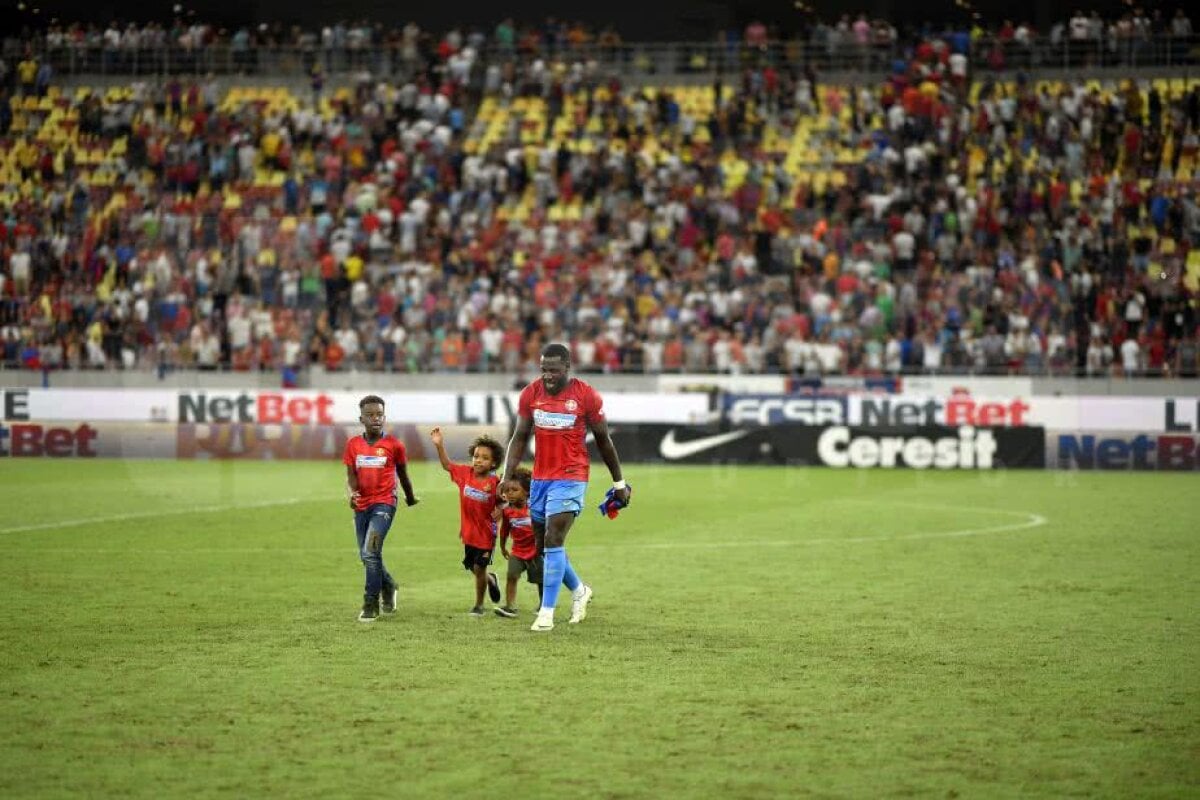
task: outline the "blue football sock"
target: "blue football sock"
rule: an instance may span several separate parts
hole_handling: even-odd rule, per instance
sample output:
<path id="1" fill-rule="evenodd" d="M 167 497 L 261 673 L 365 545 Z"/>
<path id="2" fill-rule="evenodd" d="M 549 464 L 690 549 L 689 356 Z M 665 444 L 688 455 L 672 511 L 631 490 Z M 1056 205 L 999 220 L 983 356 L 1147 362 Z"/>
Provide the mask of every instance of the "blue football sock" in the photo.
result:
<path id="1" fill-rule="evenodd" d="M 566 554 L 562 547 L 546 548 L 544 552 L 543 585 L 542 609 L 555 609 L 559 592 L 566 566 Z"/>
<path id="2" fill-rule="evenodd" d="M 577 589 L 581 582 L 573 568 L 569 560 L 564 553 L 565 565 L 562 582 L 569 591 L 573 592 Z"/>

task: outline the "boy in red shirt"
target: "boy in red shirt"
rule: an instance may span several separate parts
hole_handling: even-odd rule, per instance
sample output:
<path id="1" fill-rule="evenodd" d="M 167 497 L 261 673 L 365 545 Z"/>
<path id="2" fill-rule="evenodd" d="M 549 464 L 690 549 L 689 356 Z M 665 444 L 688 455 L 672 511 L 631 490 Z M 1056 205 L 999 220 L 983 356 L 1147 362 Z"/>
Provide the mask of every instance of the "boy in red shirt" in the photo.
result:
<path id="1" fill-rule="evenodd" d="M 503 457 L 503 449 L 499 442 L 489 436 L 480 436 L 473 441 L 468 450 L 471 460 L 470 465 L 453 463 L 446 452 L 442 433 L 440 427 L 431 430 L 431 438 L 437 450 L 440 461 L 453 483 L 459 487 L 460 511 L 460 537 L 464 545 L 463 567 L 475 575 L 475 603 L 469 613 L 475 617 L 482 617 L 484 613 L 482 605 L 485 589 L 493 602 L 500 602 L 500 592 L 497 576 L 486 568 L 491 564 L 496 535 L 493 513 L 498 504 L 497 488 L 500 482 L 494 471 Z"/>
<path id="2" fill-rule="evenodd" d="M 395 613 L 398 590 L 396 583 L 383 564 L 382 547 L 395 515 L 397 503 L 397 480 L 404 491 L 406 506 L 418 504 L 407 471 L 405 446 L 392 435 L 384 433 L 384 402 L 379 396 L 369 395 L 360 400 L 360 421 L 364 427 L 364 433 L 347 441 L 343 459 L 346 469 L 351 508 L 355 513 L 355 526 L 359 552 L 366 574 L 363 606 L 358 619 L 362 622 L 373 622 L 381 613 Z"/>
<path id="3" fill-rule="evenodd" d="M 543 560 L 538 551 L 528 501 L 532 476 L 530 470 L 522 468 L 515 471 L 514 477 L 502 486 L 502 495 L 505 501 L 505 506 L 496 510 L 493 516 L 500 524 L 499 535 L 501 552 L 507 563 L 507 573 L 505 605 L 494 610 L 497 615 L 513 619 L 518 613 L 515 603 L 518 582 L 521 574 L 525 573 L 529 582 L 537 585 L 540 599 L 543 567 Z M 512 540 L 511 552 L 508 546 L 510 535 Z"/>

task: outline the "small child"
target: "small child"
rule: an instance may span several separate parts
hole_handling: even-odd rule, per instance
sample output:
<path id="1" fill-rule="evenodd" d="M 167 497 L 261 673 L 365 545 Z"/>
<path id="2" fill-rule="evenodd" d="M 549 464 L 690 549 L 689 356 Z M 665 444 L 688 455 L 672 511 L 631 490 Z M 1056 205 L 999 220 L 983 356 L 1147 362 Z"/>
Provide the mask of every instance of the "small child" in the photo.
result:
<path id="1" fill-rule="evenodd" d="M 492 515 L 498 504 L 497 490 L 500 481 L 494 472 L 503 457 L 503 449 L 499 442 L 489 436 L 480 436 L 473 441 L 468 450 L 471 460 L 470 465 L 452 463 L 446 452 L 441 427 L 435 427 L 431 432 L 431 438 L 437 450 L 440 462 L 460 491 L 460 537 L 464 545 L 463 567 L 474 574 L 475 580 L 475 603 L 469 613 L 476 618 L 484 616 L 483 601 L 485 589 L 493 603 L 500 602 L 500 590 L 496 575 L 487 569 L 491 562 L 497 533 Z"/>
<path id="2" fill-rule="evenodd" d="M 519 614 L 515 604 L 518 582 L 522 573 L 526 574 L 527 580 L 537 586 L 540 600 L 542 585 L 543 559 L 539 553 L 528 506 L 531 477 L 530 470 L 521 468 L 515 471 L 514 476 L 501 489 L 506 505 L 493 513 L 500 524 L 499 534 L 501 553 L 507 561 L 507 575 L 505 605 L 494 610 L 497 615 L 508 618 L 514 618 Z M 512 539 L 512 549 L 507 548 L 510 535 Z"/>

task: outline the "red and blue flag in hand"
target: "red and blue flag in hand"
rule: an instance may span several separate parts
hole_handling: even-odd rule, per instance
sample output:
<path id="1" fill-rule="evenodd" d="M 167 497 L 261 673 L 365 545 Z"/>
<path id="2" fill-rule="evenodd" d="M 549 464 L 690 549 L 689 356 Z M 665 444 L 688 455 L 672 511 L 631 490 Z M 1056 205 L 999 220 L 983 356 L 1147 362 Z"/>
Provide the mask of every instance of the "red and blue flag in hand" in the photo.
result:
<path id="1" fill-rule="evenodd" d="M 629 499 L 623 500 L 617 496 L 617 490 L 614 488 L 609 488 L 606 494 L 604 501 L 598 506 L 601 513 L 611 519 L 616 518 L 621 510 L 628 506 L 632 495 L 632 486 L 626 485 L 629 492 Z"/>

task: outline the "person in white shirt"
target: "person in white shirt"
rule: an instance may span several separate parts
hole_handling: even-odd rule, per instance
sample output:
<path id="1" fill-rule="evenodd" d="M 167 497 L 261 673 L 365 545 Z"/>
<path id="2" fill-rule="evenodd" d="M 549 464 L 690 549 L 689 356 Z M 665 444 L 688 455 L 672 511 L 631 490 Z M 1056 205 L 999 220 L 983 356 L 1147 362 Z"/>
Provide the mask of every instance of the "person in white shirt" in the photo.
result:
<path id="1" fill-rule="evenodd" d="M 1141 372 L 1143 365 L 1141 348 L 1136 338 L 1131 336 L 1121 344 L 1120 351 L 1123 371 L 1126 376 L 1136 376 Z"/>
<path id="2" fill-rule="evenodd" d="M 499 367 L 503 336 L 503 332 L 492 320 L 483 330 L 480 335 L 484 361 L 484 372 Z"/>
<path id="3" fill-rule="evenodd" d="M 1136 338 L 1142 322 L 1144 318 L 1145 298 L 1141 292 L 1137 291 L 1133 291 L 1127 296 L 1124 311 L 1124 318 L 1129 329 L 1129 334 L 1131 338 Z"/>
<path id="4" fill-rule="evenodd" d="M 712 353 L 714 368 L 719 373 L 726 373 L 730 372 L 732 364 L 732 347 L 730 339 L 730 335 L 728 331 L 722 330 L 712 347 Z"/>
<path id="5" fill-rule="evenodd" d="M 843 351 L 837 344 L 828 341 L 827 333 L 821 341 L 813 346 L 810 351 L 814 354 L 817 365 L 821 374 L 836 374 L 842 372 Z"/>
<path id="6" fill-rule="evenodd" d="M 103 368 L 106 364 L 107 360 L 103 350 L 99 342 L 90 337 L 86 341 L 87 362 L 90 367 L 95 368 Z"/>
<path id="7" fill-rule="evenodd" d="M 31 279 L 31 256 L 27 250 L 20 250 L 13 253 L 9 258 L 9 262 L 14 291 L 19 295 L 28 293 Z"/>
<path id="8" fill-rule="evenodd" d="M 360 350 L 360 343 L 359 336 L 356 330 L 350 327 L 343 325 L 335 334 L 338 343 L 345 352 L 345 358 L 347 363 L 354 362 Z"/>
<path id="9" fill-rule="evenodd" d="M 1089 376 L 1095 376 L 1105 374 L 1113 357 L 1112 346 L 1098 336 L 1093 336 L 1086 352 L 1086 368 Z"/>
<path id="10" fill-rule="evenodd" d="M 206 325 L 201 325 L 201 331 L 195 351 L 197 364 L 199 368 L 207 370 L 216 370 L 220 356 L 220 342 L 218 338 Z"/>
<path id="11" fill-rule="evenodd" d="M 249 346 L 251 337 L 251 324 L 249 319 L 243 315 L 238 315 L 231 318 L 228 322 L 228 331 L 230 347 L 235 351 Z"/>
<path id="12" fill-rule="evenodd" d="M 789 372 L 796 373 L 803 371 L 808 357 L 809 345 L 799 331 L 794 331 L 784 344 L 784 365 Z"/>
<path id="13" fill-rule="evenodd" d="M 591 338 L 585 336 L 577 340 L 575 347 L 575 358 L 581 370 L 591 370 L 596 366 L 595 361 L 596 346 L 595 341 Z"/>
<path id="14" fill-rule="evenodd" d="M 913 234 L 907 230 L 899 230 L 892 239 L 897 269 L 901 271 L 911 270 L 915 264 L 915 256 L 916 240 Z"/>
<path id="15" fill-rule="evenodd" d="M 661 373 L 663 366 L 663 358 L 664 344 L 661 338 L 652 336 L 643 343 L 643 363 L 645 372 L 651 374 Z"/>
<path id="16" fill-rule="evenodd" d="M 886 371 L 890 373 L 899 373 L 902 368 L 902 348 L 899 339 L 894 335 L 889 337 L 886 345 L 884 359 Z"/>
<path id="17" fill-rule="evenodd" d="M 283 348 L 283 361 L 286 366 L 295 368 L 299 366 L 303 347 L 296 333 L 293 332 L 284 343 Z"/>
<path id="18" fill-rule="evenodd" d="M 943 349 L 936 336 L 931 332 L 926 334 L 923 350 L 923 366 L 926 371 L 930 373 L 936 373 L 941 368 L 942 364 Z"/>

